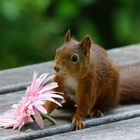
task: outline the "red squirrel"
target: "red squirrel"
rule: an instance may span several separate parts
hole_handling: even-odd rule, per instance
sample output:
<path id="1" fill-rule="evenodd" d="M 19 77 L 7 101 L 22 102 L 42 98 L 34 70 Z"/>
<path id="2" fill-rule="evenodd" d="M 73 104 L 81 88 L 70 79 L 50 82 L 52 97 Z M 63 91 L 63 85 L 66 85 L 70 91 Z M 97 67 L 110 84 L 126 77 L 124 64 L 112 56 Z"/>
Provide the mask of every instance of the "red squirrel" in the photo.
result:
<path id="1" fill-rule="evenodd" d="M 64 97 L 65 101 L 64 106 L 71 105 L 74 101 L 77 105 L 76 110 L 72 120 L 72 124 L 74 125 L 75 129 L 79 129 L 83 128 L 83 120 L 88 114 L 91 118 L 93 115 L 98 116 L 102 116 L 105 111 L 122 103 L 130 103 L 134 101 L 140 101 L 140 77 L 138 80 L 134 73 L 138 73 L 136 72 L 132 73 L 132 71 L 137 71 L 134 69 L 127 69 L 127 68 L 120 70 L 115 62 L 110 58 L 105 50 L 97 44 L 93 43 L 91 37 L 87 35 L 79 42 L 71 38 L 70 30 L 65 34 L 64 43 L 61 47 L 57 49 L 54 61 L 54 66 L 55 74 L 54 81 L 58 83 L 59 87 L 56 90 L 64 93 Z M 46 102 L 45 107 L 49 114 L 58 106 L 55 104 L 50 102 Z"/>

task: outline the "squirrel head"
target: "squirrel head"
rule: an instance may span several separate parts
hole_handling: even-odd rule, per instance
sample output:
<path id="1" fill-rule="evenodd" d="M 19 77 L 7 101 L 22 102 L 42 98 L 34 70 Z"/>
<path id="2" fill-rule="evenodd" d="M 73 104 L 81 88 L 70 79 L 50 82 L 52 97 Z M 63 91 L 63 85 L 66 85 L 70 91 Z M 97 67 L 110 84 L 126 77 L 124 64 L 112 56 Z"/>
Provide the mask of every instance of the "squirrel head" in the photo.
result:
<path id="1" fill-rule="evenodd" d="M 65 76 L 69 75 L 73 77 L 82 78 L 88 71 L 88 66 L 90 62 L 90 49 L 92 45 L 92 41 L 90 36 L 88 35 L 87 35 L 79 42 L 71 38 L 71 34 L 69 30 L 65 35 L 64 40 L 64 42 L 62 46 L 56 50 L 55 60 L 54 61 L 54 69 L 58 75 Z"/>

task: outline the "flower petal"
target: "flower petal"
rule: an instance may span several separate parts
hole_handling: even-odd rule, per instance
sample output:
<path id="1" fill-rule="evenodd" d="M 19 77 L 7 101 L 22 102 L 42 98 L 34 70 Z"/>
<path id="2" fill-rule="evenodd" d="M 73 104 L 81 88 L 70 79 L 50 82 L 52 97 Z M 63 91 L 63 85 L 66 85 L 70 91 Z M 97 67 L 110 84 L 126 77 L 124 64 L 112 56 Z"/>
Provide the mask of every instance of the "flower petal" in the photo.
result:
<path id="1" fill-rule="evenodd" d="M 58 87 L 58 84 L 55 82 L 51 82 L 53 83 L 50 83 L 44 86 L 40 91 L 40 93 L 44 93 L 45 92 L 53 89 Z"/>
<path id="2" fill-rule="evenodd" d="M 47 111 L 43 106 L 34 104 L 34 107 L 39 111 L 45 114 L 47 114 Z"/>
<path id="3" fill-rule="evenodd" d="M 22 122 L 23 124 L 23 119 L 21 119 L 17 121 L 14 126 L 13 129 L 16 129 L 17 127 L 21 127 Z"/>
<path id="4" fill-rule="evenodd" d="M 48 98 L 47 100 L 52 102 L 60 106 L 62 106 L 59 102 L 52 98 Z"/>
<path id="5" fill-rule="evenodd" d="M 35 103 L 33 104 L 39 105 L 43 105 L 45 103 L 41 100 L 37 100 L 33 102 Z M 37 99 L 38 99 L 38 98 L 37 97 Z"/>
<path id="6" fill-rule="evenodd" d="M 43 74 L 39 77 L 39 86 L 43 86 L 43 84 L 45 80 L 45 78 L 46 80 L 49 73 L 45 73 Z"/>
<path id="7" fill-rule="evenodd" d="M 49 92 L 44 94 L 39 95 L 38 99 L 47 100 L 47 98 L 51 98 L 49 97 L 54 98 L 64 99 L 64 97 L 60 95 L 54 94 L 52 94 L 56 92 L 51 92 L 51 90 L 49 94 Z"/>
<path id="8" fill-rule="evenodd" d="M 44 86 L 44 85 L 50 83 L 48 82 L 52 82 L 51 79 L 53 79 L 55 75 L 49 77 L 45 77 L 47 78 L 43 80 L 45 81 L 42 81 L 41 86 L 40 84 L 41 87 Z"/>
<path id="9" fill-rule="evenodd" d="M 35 83 L 38 75 L 38 72 L 35 71 L 33 74 L 32 83 L 33 85 Z"/>
<path id="10" fill-rule="evenodd" d="M 34 118 L 39 126 L 42 128 L 44 128 L 44 122 L 40 114 L 36 108 L 34 108 L 34 113 L 35 111 Z"/>

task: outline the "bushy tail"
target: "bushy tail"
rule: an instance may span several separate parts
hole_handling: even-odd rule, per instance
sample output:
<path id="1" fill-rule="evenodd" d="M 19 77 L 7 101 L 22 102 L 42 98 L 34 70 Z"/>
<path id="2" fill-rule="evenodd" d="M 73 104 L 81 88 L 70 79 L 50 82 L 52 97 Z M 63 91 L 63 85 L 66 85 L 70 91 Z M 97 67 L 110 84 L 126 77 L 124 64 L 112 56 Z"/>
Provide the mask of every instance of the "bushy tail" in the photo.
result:
<path id="1" fill-rule="evenodd" d="M 120 104 L 129 104 L 140 103 L 140 66 L 130 66 L 132 67 L 122 68 L 120 71 Z"/>

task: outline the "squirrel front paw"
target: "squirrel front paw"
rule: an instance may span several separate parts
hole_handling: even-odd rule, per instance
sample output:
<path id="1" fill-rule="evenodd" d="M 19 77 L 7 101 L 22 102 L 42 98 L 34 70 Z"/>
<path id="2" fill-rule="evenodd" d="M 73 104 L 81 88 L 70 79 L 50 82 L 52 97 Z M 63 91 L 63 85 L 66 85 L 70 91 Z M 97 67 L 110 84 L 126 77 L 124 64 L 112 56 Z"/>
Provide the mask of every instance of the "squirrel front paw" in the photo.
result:
<path id="1" fill-rule="evenodd" d="M 75 131 L 76 130 L 80 130 L 80 129 L 84 128 L 84 125 L 81 117 L 77 115 L 76 114 L 73 118 L 72 123 L 74 126 Z"/>

